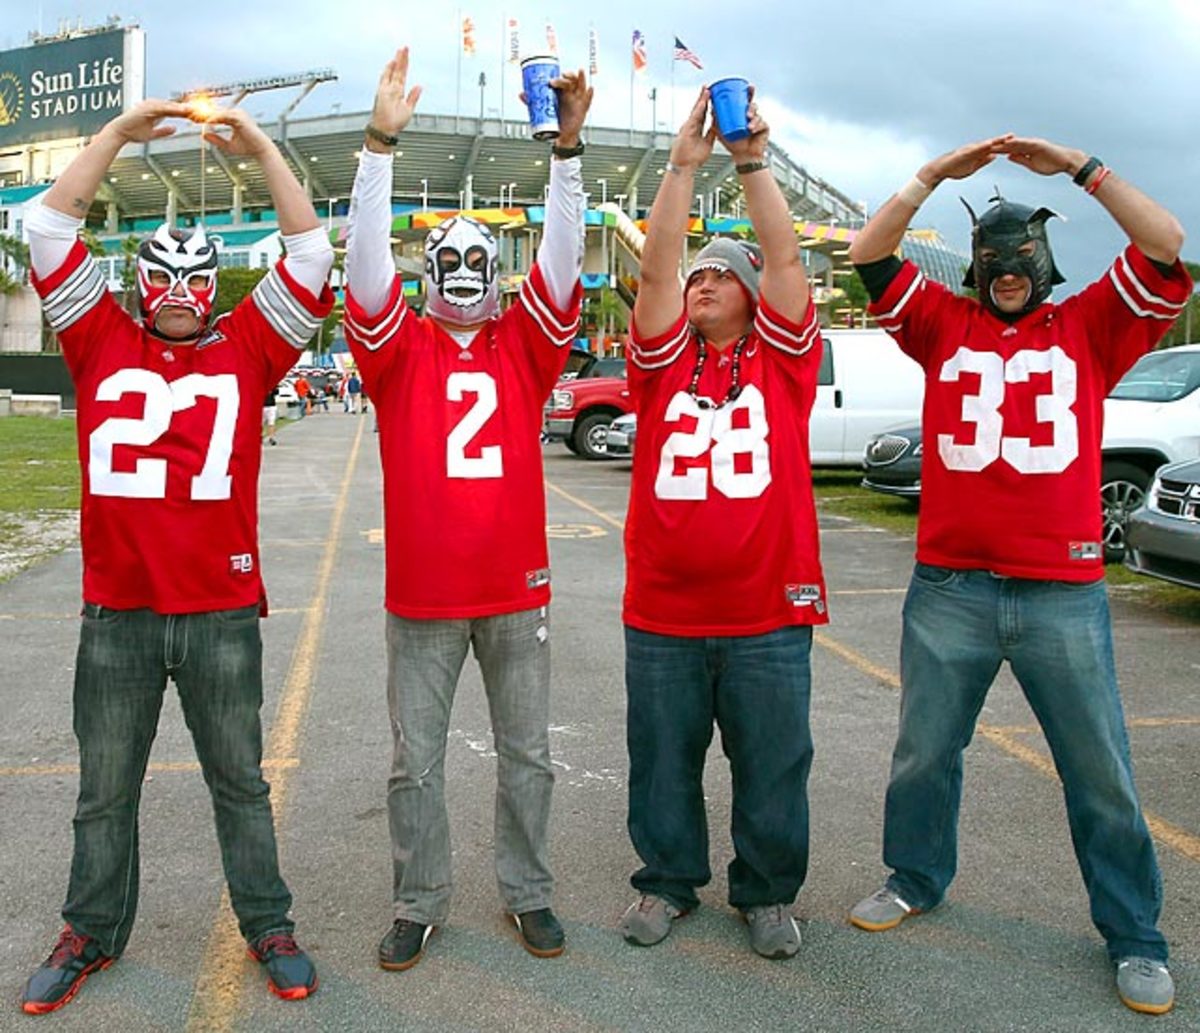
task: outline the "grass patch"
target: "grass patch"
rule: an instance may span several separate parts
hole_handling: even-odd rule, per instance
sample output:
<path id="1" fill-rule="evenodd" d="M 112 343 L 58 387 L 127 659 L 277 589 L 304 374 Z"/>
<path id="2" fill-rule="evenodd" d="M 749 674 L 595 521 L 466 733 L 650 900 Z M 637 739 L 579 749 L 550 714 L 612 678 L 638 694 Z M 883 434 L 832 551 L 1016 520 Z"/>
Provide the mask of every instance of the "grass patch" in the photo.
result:
<path id="1" fill-rule="evenodd" d="M 30 416 L 11 416 L 0 419 L 0 484 L 5 485 L 0 495 L 0 513 L 25 515 L 41 510 L 77 510 L 79 506 L 80 478 L 74 419 Z"/>

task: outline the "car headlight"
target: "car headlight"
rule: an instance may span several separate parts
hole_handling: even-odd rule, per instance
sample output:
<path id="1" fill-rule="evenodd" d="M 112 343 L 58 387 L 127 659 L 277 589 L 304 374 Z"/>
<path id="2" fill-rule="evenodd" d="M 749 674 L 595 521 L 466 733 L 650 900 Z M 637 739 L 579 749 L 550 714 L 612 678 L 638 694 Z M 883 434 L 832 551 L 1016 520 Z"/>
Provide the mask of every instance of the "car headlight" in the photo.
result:
<path id="1" fill-rule="evenodd" d="M 574 407 L 574 398 L 572 392 L 565 390 L 555 390 L 552 395 L 552 408 L 556 410 L 568 410 Z"/>
<path id="2" fill-rule="evenodd" d="M 1155 475 L 1145 497 L 1145 503 L 1147 508 L 1162 512 L 1160 497 L 1162 484 L 1159 476 Z"/>

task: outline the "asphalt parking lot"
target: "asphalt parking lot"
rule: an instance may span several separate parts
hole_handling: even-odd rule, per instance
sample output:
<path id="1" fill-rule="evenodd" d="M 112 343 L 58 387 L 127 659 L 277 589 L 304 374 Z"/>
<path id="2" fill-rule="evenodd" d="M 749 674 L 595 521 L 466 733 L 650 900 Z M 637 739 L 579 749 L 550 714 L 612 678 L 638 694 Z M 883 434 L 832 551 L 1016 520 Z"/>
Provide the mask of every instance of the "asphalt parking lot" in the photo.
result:
<path id="1" fill-rule="evenodd" d="M 620 596 L 623 580 L 621 531 L 629 480 L 628 463 L 583 463 L 558 446 L 546 447 L 548 518 L 554 574 L 552 743 L 557 777 L 551 848 L 569 949 L 559 960 L 536 960 L 520 949 L 499 908 L 490 854 L 494 768 L 486 704 L 471 660 L 460 686 L 447 754 L 447 784 L 455 852 L 455 899 L 451 920 L 431 941 L 424 962 L 405 973 L 382 972 L 375 964 L 375 945 L 390 924 L 390 859 L 384 798 L 391 740 L 384 695 L 382 514 L 372 421 L 330 412 L 288 427 L 264 457 L 261 532 L 272 615 L 263 625 L 266 658 L 265 765 L 273 790 L 284 872 L 295 897 L 297 936 L 319 965 L 322 989 L 305 1003 L 275 1000 L 244 953 L 227 909 L 208 799 L 174 695 L 169 693 L 142 800 L 142 904 L 127 954 L 52 1018 L 29 1019 L 16 1008 L 20 986 L 55 940 L 69 864 L 76 773 L 69 698 L 78 613 L 79 554 L 70 549 L 0 586 L 0 621 L 5 673 L 0 691 L 0 796 L 5 820 L 0 845 L 0 1030 L 54 1025 L 58 1030 L 671 1031 L 710 1030 L 923 1031 L 1200 1029 L 1200 638 L 1195 623 L 1114 598 L 1117 655 L 1139 786 L 1157 843 L 1165 884 L 1164 920 L 1178 990 L 1176 1011 L 1156 1020 L 1130 1013 L 1117 1001 L 1102 944 L 1090 923 L 1048 751 L 1014 682 L 1003 674 L 989 697 L 966 767 L 959 873 L 945 906 L 885 934 L 864 934 L 845 923 L 846 909 L 879 884 L 882 803 L 897 714 L 899 611 L 911 561 L 911 539 L 823 516 L 822 546 L 833 617 L 814 648 L 811 870 L 796 906 L 805 944 L 790 962 L 767 962 L 750 953 L 741 924 L 725 903 L 724 867 L 730 858 L 728 768 L 714 743 L 707 779 L 715 876 L 698 910 L 658 948 L 632 949 L 615 933 L 635 859 L 625 834 L 625 765 Z"/>

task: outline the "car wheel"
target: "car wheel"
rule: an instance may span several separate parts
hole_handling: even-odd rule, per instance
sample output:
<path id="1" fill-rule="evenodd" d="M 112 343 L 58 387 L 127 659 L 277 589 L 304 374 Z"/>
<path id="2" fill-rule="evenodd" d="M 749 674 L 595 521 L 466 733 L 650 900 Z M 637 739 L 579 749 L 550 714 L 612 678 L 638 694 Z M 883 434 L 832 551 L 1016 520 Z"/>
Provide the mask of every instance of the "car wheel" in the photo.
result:
<path id="1" fill-rule="evenodd" d="M 580 421 L 575 430 L 573 437 L 576 453 L 585 459 L 594 460 L 606 458 L 607 453 L 606 446 L 608 430 L 613 418 L 609 413 L 593 413 Z"/>
<path id="2" fill-rule="evenodd" d="M 1150 480 L 1150 474 L 1142 468 L 1128 462 L 1112 461 L 1103 463 L 1100 494 L 1103 522 L 1104 559 L 1106 563 L 1119 562 L 1123 559 L 1126 549 L 1126 527 L 1129 514 L 1142 503 Z"/>

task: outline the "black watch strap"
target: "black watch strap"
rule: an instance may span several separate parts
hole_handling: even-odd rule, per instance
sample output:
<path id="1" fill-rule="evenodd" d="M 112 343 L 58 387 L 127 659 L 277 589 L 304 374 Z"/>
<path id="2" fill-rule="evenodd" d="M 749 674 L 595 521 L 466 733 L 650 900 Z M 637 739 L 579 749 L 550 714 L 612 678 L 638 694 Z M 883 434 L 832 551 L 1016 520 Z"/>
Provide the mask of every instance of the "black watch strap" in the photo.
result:
<path id="1" fill-rule="evenodd" d="M 554 156 L 561 159 L 567 159 L 579 156 L 583 154 L 585 150 L 585 144 L 581 141 L 571 147 L 561 147 L 556 144 L 552 146 L 551 151 Z"/>
<path id="2" fill-rule="evenodd" d="M 388 147 L 395 147 L 399 144 L 400 140 L 398 136 L 385 133 L 377 128 L 369 122 L 365 127 L 364 131 L 367 136 Z"/>

